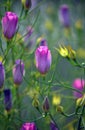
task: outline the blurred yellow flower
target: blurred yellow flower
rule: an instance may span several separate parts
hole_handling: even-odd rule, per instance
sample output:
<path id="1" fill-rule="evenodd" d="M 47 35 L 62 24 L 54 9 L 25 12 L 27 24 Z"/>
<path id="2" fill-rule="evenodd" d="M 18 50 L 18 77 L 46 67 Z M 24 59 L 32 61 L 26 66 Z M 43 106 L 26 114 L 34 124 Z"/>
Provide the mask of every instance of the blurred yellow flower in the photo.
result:
<path id="1" fill-rule="evenodd" d="M 33 89 L 31 88 L 27 94 L 28 95 L 32 98 L 38 98 L 39 94 L 39 90 Z"/>
<path id="2" fill-rule="evenodd" d="M 37 44 L 41 44 L 40 43 L 44 37 L 44 35 L 38 38 L 37 39 Z"/>
<path id="3" fill-rule="evenodd" d="M 75 59 L 76 55 L 76 52 L 73 50 L 71 46 L 67 46 L 68 52 L 68 57 L 72 59 Z"/>
<path id="4" fill-rule="evenodd" d="M 24 41 L 24 39 L 23 39 L 21 34 L 19 33 L 17 33 L 16 38 L 17 44 L 22 44 Z"/>
<path id="5" fill-rule="evenodd" d="M 58 50 L 56 47 L 56 49 L 62 57 L 67 57 L 71 59 L 75 59 L 76 57 L 76 53 L 69 44 L 69 46 L 62 46 L 60 45 Z"/>
<path id="6" fill-rule="evenodd" d="M 85 58 L 85 49 L 83 48 L 79 48 L 76 53 L 77 53 L 77 57 L 79 58 L 83 58 L 81 59 Z"/>
<path id="7" fill-rule="evenodd" d="M 54 8 L 52 6 L 48 6 L 46 10 L 47 13 L 50 14 L 54 14 Z"/>
<path id="8" fill-rule="evenodd" d="M 2 56 L 0 56 L 0 62 L 4 61 L 3 60 Z"/>
<path id="9" fill-rule="evenodd" d="M 64 34 L 66 38 L 69 38 L 70 36 L 71 31 L 70 28 L 64 28 Z"/>
<path id="10" fill-rule="evenodd" d="M 80 19 L 76 21 L 75 25 L 76 29 L 82 29 L 83 28 L 82 25 L 82 21 Z"/>
<path id="11" fill-rule="evenodd" d="M 54 95 L 52 100 L 52 104 L 55 105 L 59 105 L 61 103 L 61 99 L 60 95 Z"/>
<path id="12" fill-rule="evenodd" d="M 73 125 L 71 124 L 68 125 L 68 130 L 74 130 Z"/>
<path id="13" fill-rule="evenodd" d="M 49 31 L 53 31 L 53 27 L 54 29 L 53 24 L 51 20 L 46 20 L 45 25 L 46 29 Z"/>
<path id="14" fill-rule="evenodd" d="M 61 46 L 60 44 L 59 49 L 56 48 L 59 53 L 62 57 L 67 57 L 68 55 L 68 50 L 65 46 Z"/>

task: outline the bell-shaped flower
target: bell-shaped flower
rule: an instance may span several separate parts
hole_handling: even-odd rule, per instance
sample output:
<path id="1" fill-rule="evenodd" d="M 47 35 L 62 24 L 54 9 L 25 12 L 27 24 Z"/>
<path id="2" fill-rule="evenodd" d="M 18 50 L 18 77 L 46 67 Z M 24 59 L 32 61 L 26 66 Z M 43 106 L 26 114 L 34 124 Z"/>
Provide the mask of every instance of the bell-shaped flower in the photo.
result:
<path id="1" fill-rule="evenodd" d="M 84 88 L 85 83 L 84 79 L 82 79 L 78 78 L 74 80 L 72 84 L 73 88 L 74 88 L 81 91 L 82 92 Z M 79 98 L 83 96 L 82 94 L 76 91 L 73 92 L 75 98 Z"/>
<path id="2" fill-rule="evenodd" d="M 68 5 L 64 5 L 66 4 L 62 5 L 61 4 L 59 11 L 59 19 L 61 23 L 64 27 L 70 27 L 70 14 Z"/>
<path id="3" fill-rule="evenodd" d="M 52 59 L 50 49 L 49 51 L 48 46 L 40 46 L 36 49 L 35 54 L 36 68 L 38 69 L 41 74 L 46 74 L 50 68 Z"/>
<path id="4" fill-rule="evenodd" d="M 5 109 L 8 111 L 10 111 L 12 107 L 12 97 L 11 90 L 9 89 L 5 89 L 4 92 L 4 101 Z"/>
<path id="5" fill-rule="evenodd" d="M 4 83 L 5 77 L 5 70 L 3 65 L 1 61 L 0 63 L 0 90 L 2 88 Z"/>
<path id="6" fill-rule="evenodd" d="M 6 12 L 5 16 L 2 18 L 2 30 L 5 38 L 9 39 L 7 40 L 12 39 L 16 32 L 18 28 L 18 17 L 15 13 L 11 12 Z"/>
<path id="7" fill-rule="evenodd" d="M 37 130 L 37 128 L 35 124 L 36 123 L 31 122 L 33 123 L 24 123 L 21 128 L 20 130 Z"/>
<path id="8" fill-rule="evenodd" d="M 23 76 L 25 75 L 25 70 L 23 60 L 22 62 L 19 58 L 18 61 L 17 59 L 13 68 L 13 78 L 14 82 L 16 85 L 20 85 L 21 84 L 23 80 Z"/>

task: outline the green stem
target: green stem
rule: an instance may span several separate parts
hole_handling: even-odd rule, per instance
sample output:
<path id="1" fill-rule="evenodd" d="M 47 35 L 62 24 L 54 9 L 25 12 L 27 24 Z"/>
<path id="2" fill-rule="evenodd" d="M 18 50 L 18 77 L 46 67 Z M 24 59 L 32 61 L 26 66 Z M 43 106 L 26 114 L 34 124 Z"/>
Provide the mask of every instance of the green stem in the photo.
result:
<path id="1" fill-rule="evenodd" d="M 54 122 L 57 129 L 60 130 L 60 129 L 57 124 L 52 115 L 49 113 L 49 115 L 52 121 Z"/>
<path id="2" fill-rule="evenodd" d="M 23 17 L 22 16 L 24 7 L 22 6 L 21 12 L 19 18 Z"/>
<path id="3" fill-rule="evenodd" d="M 78 123 L 78 127 L 77 130 L 80 130 L 81 129 L 82 117 L 82 116 L 84 112 L 85 104 L 82 108 L 81 112 Z"/>
<path id="4" fill-rule="evenodd" d="M 20 86 L 16 87 L 16 103 L 18 103 L 17 106 L 18 111 L 19 115 L 19 118 L 21 118 L 21 113 L 20 106 L 21 106 L 20 102 L 19 89 L 18 87 Z"/>

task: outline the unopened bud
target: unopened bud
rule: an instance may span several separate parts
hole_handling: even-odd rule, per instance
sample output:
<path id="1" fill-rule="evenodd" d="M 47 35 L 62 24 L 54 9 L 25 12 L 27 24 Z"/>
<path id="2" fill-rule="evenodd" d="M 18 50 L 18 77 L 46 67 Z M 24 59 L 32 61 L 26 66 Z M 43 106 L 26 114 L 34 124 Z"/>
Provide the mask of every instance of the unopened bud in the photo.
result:
<path id="1" fill-rule="evenodd" d="M 57 106 L 57 110 L 59 113 L 63 113 L 63 107 L 61 106 Z"/>
<path id="2" fill-rule="evenodd" d="M 22 3 L 25 9 L 30 9 L 32 4 L 31 1 L 32 0 L 21 0 Z"/>
<path id="3" fill-rule="evenodd" d="M 46 96 L 43 102 L 43 108 L 44 112 L 48 112 L 50 107 L 49 105 L 49 101 L 47 96 Z"/>
<path id="4" fill-rule="evenodd" d="M 38 108 L 39 104 L 39 103 L 38 99 L 34 99 L 32 103 L 33 106 L 37 108 Z"/>
<path id="5" fill-rule="evenodd" d="M 85 104 L 85 95 L 82 97 L 77 99 L 76 102 L 76 106 L 79 107 L 80 107 Z"/>

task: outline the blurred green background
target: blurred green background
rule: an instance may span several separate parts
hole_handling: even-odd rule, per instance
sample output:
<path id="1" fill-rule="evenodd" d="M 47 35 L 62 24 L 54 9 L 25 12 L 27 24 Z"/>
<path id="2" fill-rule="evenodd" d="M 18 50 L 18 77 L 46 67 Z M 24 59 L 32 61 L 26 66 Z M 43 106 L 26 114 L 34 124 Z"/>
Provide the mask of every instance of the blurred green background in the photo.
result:
<path id="1" fill-rule="evenodd" d="M 32 35 L 29 39 L 28 41 L 29 43 L 32 39 L 33 41 L 35 46 L 32 53 L 30 55 L 29 50 L 24 50 L 24 54 L 23 54 L 22 58 L 25 62 L 26 74 L 24 81 L 20 87 L 19 88 L 19 92 L 21 96 L 20 99 L 22 101 L 20 105 L 21 117 L 22 122 L 15 117 L 17 117 L 17 113 L 15 104 L 15 90 L 13 84 L 11 71 L 10 66 L 12 65 L 7 65 L 6 63 L 5 67 L 9 70 L 7 73 L 5 84 L 6 86 L 10 87 L 13 93 L 13 108 L 16 114 L 12 116 L 14 117 L 15 124 L 10 120 L 11 125 L 16 125 L 20 127 L 23 121 L 27 121 L 29 122 L 34 120 L 41 116 L 40 115 L 40 114 L 32 104 L 33 98 L 34 95 L 38 95 L 38 99 L 40 103 L 39 107 L 42 112 L 42 107 L 43 97 L 47 95 L 48 95 L 50 103 L 50 110 L 53 116 L 57 123 L 60 127 L 60 130 L 77 130 L 77 121 L 78 121 L 77 117 L 67 118 L 61 115 L 56 109 L 56 105 L 54 104 L 53 103 L 53 99 L 55 95 L 56 99 L 56 101 L 59 105 L 63 106 L 65 112 L 67 113 L 71 113 L 75 111 L 76 105 L 76 101 L 74 97 L 73 96 L 73 92 L 72 90 L 65 87 L 65 86 L 69 86 L 72 87 L 72 83 L 75 78 L 84 78 L 83 72 L 82 69 L 72 66 L 66 59 L 61 57 L 55 49 L 57 47 L 61 44 L 67 45 L 71 45 L 74 50 L 76 51 L 76 55 L 79 62 L 81 63 L 85 62 L 85 8 L 85 0 L 34 0 L 31 8 L 26 18 L 20 21 L 19 22 L 19 34 L 22 35 L 25 33 L 26 27 L 30 25 L 32 26 L 33 24 L 34 31 Z M 40 75 L 36 69 L 34 61 L 34 54 L 35 50 L 38 45 L 36 40 L 40 37 L 44 37 L 47 41 L 50 51 L 51 49 L 52 57 L 52 65 L 50 70 L 46 76 L 44 80 Z M 20 0 L 0 0 L 0 21 L 4 14 L 7 9 L 9 9 L 10 10 L 14 12 L 19 16 L 21 11 L 22 5 Z M 64 28 L 59 21 L 58 15 L 59 7 L 63 4 L 67 4 L 69 7 L 70 15 L 71 19 L 70 34 L 68 30 L 69 29 Z M 37 125 L 39 130 L 48 130 L 50 129 L 49 124 L 49 117 L 46 117 L 41 119 L 37 121 L 36 122 Z M 16 47 L 15 46 L 16 53 L 14 54 L 15 58 L 15 59 L 19 58 L 22 51 L 23 50 L 19 43 L 15 43 Z M 4 118 L 1 117 L 0 122 L 0 126 L 3 130 L 4 124 Z M 50 86 L 49 83 L 52 78 L 52 83 Z M 0 32 L 0 36 L 2 36 L 2 32 Z M 61 81 L 61 85 L 60 86 L 59 81 Z M 7 8 L 9 3 L 9 8 Z M 0 24 L 0 29 L 1 27 L 1 22 Z M 3 107 L 1 109 L 3 112 Z M 0 53 L 1 56 L 3 54 L 1 53 Z M 10 55 L 7 56 L 10 58 Z"/>

